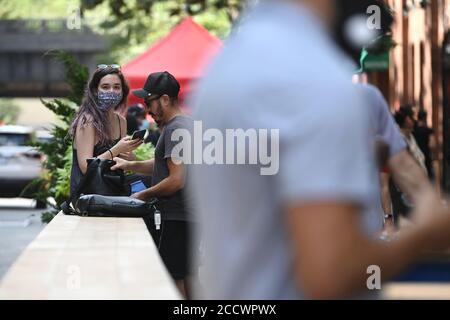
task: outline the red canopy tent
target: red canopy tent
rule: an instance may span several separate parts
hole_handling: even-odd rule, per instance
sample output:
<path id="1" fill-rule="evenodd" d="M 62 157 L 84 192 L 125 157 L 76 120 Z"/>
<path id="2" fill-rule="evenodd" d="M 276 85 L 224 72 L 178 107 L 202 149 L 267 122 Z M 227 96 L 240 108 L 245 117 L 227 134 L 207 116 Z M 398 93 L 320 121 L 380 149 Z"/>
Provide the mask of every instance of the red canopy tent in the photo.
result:
<path id="1" fill-rule="evenodd" d="M 142 88 L 148 75 L 153 72 L 167 71 L 174 75 L 180 83 L 181 88 L 180 93 L 180 98 L 183 99 L 187 92 L 191 91 L 195 80 L 201 77 L 206 66 L 210 60 L 222 47 L 222 42 L 217 38 L 209 33 L 205 28 L 194 22 L 192 18 L 188 17 L 180 23 L 165 37 L 145 52 L 122 67 L 122 71 L 129 83 L 131 90 L 135 89 Z M 134 103 L 143 101 L 132 94 L 129 95 L 129 103 Z"/>

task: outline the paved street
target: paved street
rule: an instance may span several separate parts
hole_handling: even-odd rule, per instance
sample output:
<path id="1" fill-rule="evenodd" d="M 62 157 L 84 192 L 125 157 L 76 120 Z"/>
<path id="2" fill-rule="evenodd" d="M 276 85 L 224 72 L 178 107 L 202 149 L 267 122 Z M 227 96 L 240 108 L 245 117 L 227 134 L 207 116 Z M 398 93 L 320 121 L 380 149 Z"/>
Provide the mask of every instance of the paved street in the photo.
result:
<path id="1" fill-rule="evenodd" d="M 45 226 L 40 219 L 41 213 L 46 210 L 41 209 L 37 210 L 33 208 L 33 201 L 28 199 L 21 199 L 16 198 L 12 199 L 0 199 L 0 279 L 4 276 L 9 268 L 19 256 L 26 247 L 39 233 Z"/>

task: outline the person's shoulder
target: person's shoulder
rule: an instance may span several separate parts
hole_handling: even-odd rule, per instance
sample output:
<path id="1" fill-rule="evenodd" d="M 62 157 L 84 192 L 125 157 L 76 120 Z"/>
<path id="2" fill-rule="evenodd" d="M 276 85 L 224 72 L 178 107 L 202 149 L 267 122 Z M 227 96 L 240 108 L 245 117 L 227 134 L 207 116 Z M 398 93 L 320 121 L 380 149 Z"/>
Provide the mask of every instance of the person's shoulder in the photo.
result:
<path id="1" fill-rule="evenodd" d="M 342 126 L 352 128 L 362 123 L 367 126 L 369 126 L 370 113 L 368 108 L 366 107 L 367 101 L 355 87 L 351 82 L 349 78 L 348 81 L 334 81 L 326 84 L 327 86 L 326 90 L 327 94 L 322 94 L 317 101 L 317 106 L 323 105 L 322 114 L 328 119 L 326 123 L 332 125 L 334 122 L 337 127 Z"/>
<path id="2" fill-rule="evenodd" d="M 375 86 L 375 85 L 368 83 L 354 83 L 355 88 L 364 94 L 374 98 L 377 99 L 382 99 L 382 94 L 378 87 Z"/>
<path id="3" fill-rule="evenodd" d="M 120 114 L 116 113 L 117 117 L 118 116 L 120 124 L 120 127 L 124 129 L 121 129 L 123 132 L 125 127 L 126 128 L 128 126 L 128 122 L 127 118 L 126 118 Z M 121 133 L 122 135 L 122 132 Z"/>
<path id="4" fill-rule="evenodd" d="M 322 82 L 320 88 L 316 89 L 324 93 L 328 93 L 318 98 L 320 98 L 330 102 L 340 103 L 345 102 L 349 102 L 349 106 L 355 105 L 359 105 L 362 97 L 360 93 L 354 85 L 348 80 L 344 78 L 340 77 L 336 77 Z M 329 105 L 334 105 L 333 103 Z"/>
<path id="5" fill-rule="evenodd" d="M 374 85 L 367 83 L 362 84 L 358 83 L 353 85 L 357 88 L 357 89 L 369 106 L 369 107 L 376 108 L 380 110 L 389 111 L 388 103 L 386 99 L 380 89 Z"/>
<path id="6" fill-rule="evenodd" d="M 80 115 L 77 125 L 78 128 L 83 129 L 89 128 L 93 128 L 94 124 L 94 118 L 92 115 L 84 113 L 85 114 Z"/>
<path id="7" fill-rule="evenodd" d="M 116 113 L 121 123 L 125 123 L 127 120 L 125 117 L 120 114 Z"/>
<path id="8" fill-rule="evenodd" d="M 374 85 L 370 83 L 354 83 L 354 86 L 363 90 L 374 92 L 379 92 L 379 89 Z"/>
<path id="9" fill-rule="evenodd" d="M 190 128 L 193 124 L 194 121 L 193 118 L 187 115 L 182 114 L 175 117 L 175 119 L 169 123 L 167 125 L 167 129 L 170 130 L 174 130 L 180 128 Z"/>

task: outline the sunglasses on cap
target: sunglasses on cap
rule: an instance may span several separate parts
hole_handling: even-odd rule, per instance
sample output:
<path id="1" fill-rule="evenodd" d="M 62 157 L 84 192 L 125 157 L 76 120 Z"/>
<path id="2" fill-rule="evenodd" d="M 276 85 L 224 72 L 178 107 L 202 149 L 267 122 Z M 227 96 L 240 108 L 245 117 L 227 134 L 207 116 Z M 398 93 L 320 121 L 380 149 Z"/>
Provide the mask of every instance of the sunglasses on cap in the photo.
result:
<path id="1" fill-rule="evenodd" d="M 112 65 L 104 64 L 99 64 L 98 66 L 97 64 L 97 69 L 102 69 L 100 70 L 108 68 L 116 69 L 120 70 L 120 65 L 116 64 L 110 64 Z"/>

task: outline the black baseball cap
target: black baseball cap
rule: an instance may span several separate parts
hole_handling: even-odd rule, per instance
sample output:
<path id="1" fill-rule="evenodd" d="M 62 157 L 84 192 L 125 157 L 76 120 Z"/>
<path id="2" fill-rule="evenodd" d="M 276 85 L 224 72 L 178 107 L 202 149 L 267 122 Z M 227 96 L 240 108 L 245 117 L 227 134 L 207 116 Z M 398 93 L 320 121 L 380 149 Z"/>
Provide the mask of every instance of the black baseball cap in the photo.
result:
<path id="1" fill-rule="evenodd" d="M 128 115 L 137 116 L 145 115 L 145 112 L 146 114 L 144 107 L 141 105 L 143 104 L 135 104 L 128 107 L 127 113 Z"/>
<path id="2" fill-rule="evenodd" d="M 177 98 L 180 90 L 180 86 L 178 82 L 173 75 L 166 71 L 162 72 L 151 73 L 148 77 L 142 89 L 134 90 L 132 91 L 134 95 L 144 99 L 153 96 L 166 94 L 172 98 Z"/>

